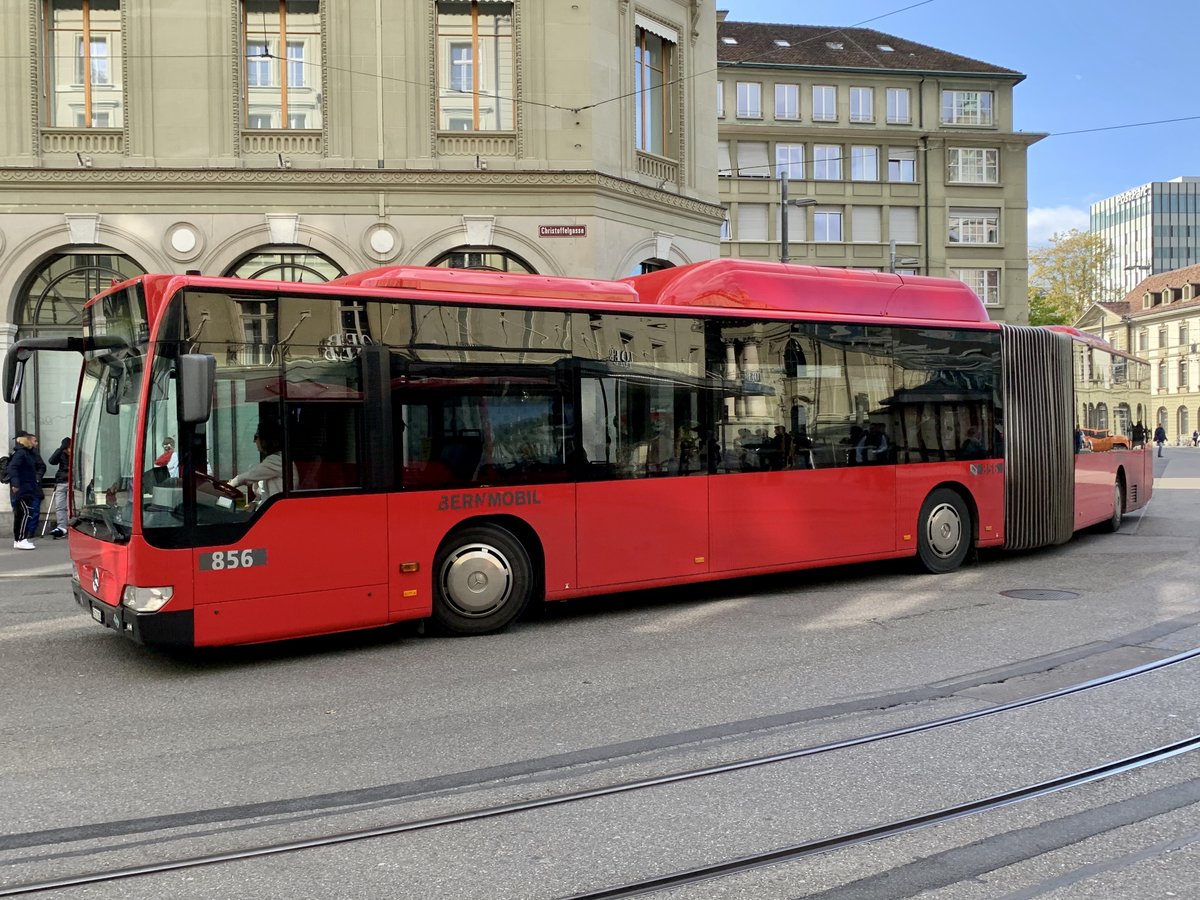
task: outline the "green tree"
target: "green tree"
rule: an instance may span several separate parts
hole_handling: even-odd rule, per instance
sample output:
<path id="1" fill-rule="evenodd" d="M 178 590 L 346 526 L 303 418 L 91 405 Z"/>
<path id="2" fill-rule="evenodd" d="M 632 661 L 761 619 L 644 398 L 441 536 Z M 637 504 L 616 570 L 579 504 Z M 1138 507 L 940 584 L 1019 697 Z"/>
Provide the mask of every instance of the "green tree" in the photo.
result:
<path id="1" fill-rule="evenodd" d="M 1063 311 L 1051 304 L 1046 294 L 1042 291 L 1031 288 L 1029 292 L 1029 325 L 1059 325 L 1070 324 L 1071 321 Z"/>
<path id="2" fill-rule="evenodd" d="M 1035 292 L 1042 296 L 1047 306 L 1061 313 L 1067 323 L 1075 321 L 1092 303 L 1120 299 L 1105 287 L 1105 277 L 1113 252 L 1107 241 L 1099 234 L 1072 229 L 1064 233 L 1052 235 L 1049 246 L 1032 251 L 1030 274 L 1031 322 L 1033 318 L 1032 300 Z"/>

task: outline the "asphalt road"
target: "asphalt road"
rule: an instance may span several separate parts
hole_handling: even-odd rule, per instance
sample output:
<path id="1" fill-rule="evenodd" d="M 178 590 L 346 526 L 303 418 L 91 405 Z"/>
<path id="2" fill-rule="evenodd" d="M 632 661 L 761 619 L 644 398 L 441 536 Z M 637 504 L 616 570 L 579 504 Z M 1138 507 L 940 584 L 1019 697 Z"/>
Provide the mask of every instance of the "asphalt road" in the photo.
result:
<path id="1" fill-rule="evenodd" d="M 0 550 L 0 810 L 0 888 L 74 874 L 386 825 L 845 740 L 956 714 L 980 711 L 1200 647 L 1200 450 L 1179 448 L 1157 461 L 1155 498 L 1115 534 L 1085 533 L 1065 546 L 1021 554 L 993 553 L 949 576 L 915 575 L 899 564 L 864 566 L 563 603 L 501 635 L 470 639 L 427 638 L 408 628 L 177 658 L 149 652 L 92 623 L 69 599 L 65 543 L 44 541 L 35 552 Z M 1183 662 L 1104 687 L 954 725 L 677 784 L 443 827 L 42 893 L 40 897 L 563 897 L 860 829 L 1050 779 L 1200 734 L 1200 662 Z M 1200 874 L 1200 754 L 1188 753 L 1090 784 L 855 847 L 700 882 L 660 894 L 674 898 L 907 897 L 1190 897 Z"/>

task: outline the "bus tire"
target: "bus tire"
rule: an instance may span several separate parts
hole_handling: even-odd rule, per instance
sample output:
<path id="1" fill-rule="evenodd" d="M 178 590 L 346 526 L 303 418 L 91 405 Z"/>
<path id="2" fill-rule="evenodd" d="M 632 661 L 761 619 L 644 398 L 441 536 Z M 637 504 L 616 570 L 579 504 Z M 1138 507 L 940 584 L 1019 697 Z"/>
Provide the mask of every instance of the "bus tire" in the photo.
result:
<path id="1" fill-rule="evenodd" d="M 1117 532 L 1120 528 L 1124 513 L 1124 491 L 1122 482 L 1119 475 L 1115 481 L 1113 495 L 1113 511 L 1111 517 L 1105 524 L 1105 530 L 1112 532 Z"/>
<path id="2" fill-rule="evenodd" d="M 922 505 L 918 523 L 918 556 L 921 566 L 930 573 L 941 574 L 956 570 L 965 560 L 972 546 L 973 525 L 970 510 L 961 496 L 955 491 L 945 488 L 938 488 L 930 493 Z"/>
<path id="3" fill-rule="evenodd" d="M 482 525 L 469 527 L 453 533 L 444 541 L 435 559 L 432 618 L 442 630 L 455 634 L 476 635 L 502 630 L 521 614 L 529 602 L 534 581 L 529 556 L 523 544 L 507 530 L 494 525 Z"/>

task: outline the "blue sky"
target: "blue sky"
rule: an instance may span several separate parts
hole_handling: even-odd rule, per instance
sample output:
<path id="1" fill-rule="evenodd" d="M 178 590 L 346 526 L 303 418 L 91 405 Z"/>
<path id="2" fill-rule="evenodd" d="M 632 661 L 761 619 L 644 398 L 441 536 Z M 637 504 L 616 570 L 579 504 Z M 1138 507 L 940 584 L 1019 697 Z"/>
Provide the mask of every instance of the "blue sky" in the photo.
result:
<path id="1" fill-rule="evenodd" d="M 1087 229 L 1090 203 L 1148 182 L 1200 174 L 1200 69 L 1193 46 L 1200 29 L 1200 3 L 1195 0 L 1145 0 L 1141 3 L 1111 0 L 1017 0 L 973 6 L 954 0 L 933 0 L 905 10 L 921 0 L 845 0 L 817 3 L 800 0 L 717 0 L 717 8 L 728 10 L 730 20 L 815 25 L 860 25 L 1021 72 L 1027 77 L 1014 91 L 1015 129 L 1051 134 L 1029 149 L 1030 245 L 1044 244 L 1052 233 L 1072 227 Z M 1071 135 L 1063 132 L 1191 117 L 1189 121 Z"/>

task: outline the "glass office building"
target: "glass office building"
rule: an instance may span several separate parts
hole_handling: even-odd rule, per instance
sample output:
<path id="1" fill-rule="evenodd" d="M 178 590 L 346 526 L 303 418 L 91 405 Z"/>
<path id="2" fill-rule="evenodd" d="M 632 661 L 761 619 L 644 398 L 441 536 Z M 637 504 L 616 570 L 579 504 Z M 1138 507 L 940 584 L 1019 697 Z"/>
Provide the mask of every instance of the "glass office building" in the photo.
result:
<path id="1" fill-rule="evenodd" d="M 1148 276 L 1200 264 L 1200 176 L 1183 176 L 1164 182 L 1154 182 L 1137 187 L 1093 204 L 1090 210 L 1090 229 L 1108 239 L 1114 251 L 1105 284 L 1109 299 L 1119 299 Z"/>

